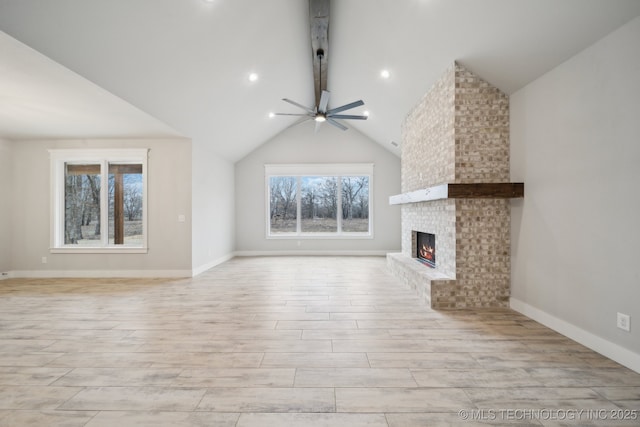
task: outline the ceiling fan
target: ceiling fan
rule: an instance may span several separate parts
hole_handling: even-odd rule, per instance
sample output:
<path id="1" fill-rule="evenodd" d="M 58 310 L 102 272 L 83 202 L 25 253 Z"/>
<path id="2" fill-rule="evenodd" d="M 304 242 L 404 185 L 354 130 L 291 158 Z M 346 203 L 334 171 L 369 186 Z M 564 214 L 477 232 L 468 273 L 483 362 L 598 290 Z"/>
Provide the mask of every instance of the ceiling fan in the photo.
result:
<path id="1" fill-rule="evenodd" d="M 338 114 L 345 111 L 365 104 L 361 99 L 335 108 L 328 109 L 330 94 L 326 89 L 326 78 L 327 62 L 325 58 L 328 45 L 329 0 L 309 0 L 311 43 L 314 54 L 313 60 L 314 64 L 314 84 L 316 103 L 315 107 L 308 107 L 286 98 L 282 100 L 301 109 L 306 113 L 275 113 L 275 115 L 292 116 L 302 117 L 291 126 L 310 120 L 316 121 L 316 132 L 323 121 L 327 122 L 344 131 L 349 128 L 337 120 L 365 120 L 369 117 L 362 115 Z"/>

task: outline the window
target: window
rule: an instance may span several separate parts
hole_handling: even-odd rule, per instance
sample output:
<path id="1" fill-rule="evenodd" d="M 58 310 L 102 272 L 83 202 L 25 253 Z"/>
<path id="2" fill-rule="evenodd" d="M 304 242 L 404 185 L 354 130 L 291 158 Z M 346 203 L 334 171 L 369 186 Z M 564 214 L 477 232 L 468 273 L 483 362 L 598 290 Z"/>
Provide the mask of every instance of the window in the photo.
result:
<path id="1" fill-rule="evenodd" d="M 145 253 L 147 249 L 146 228 L 147 221 L 146 186 L 147 149 L 125 149 L 121 150 L 50 150 L 52 179 L 51 202 L 52 209 L 51 252 L 124 252 Z"/>
<path id="2" fill-rule="evenodd" d="M 265 165 L 267 201 L 267 238 L 290 238 L 307 237 L 330 238 L 345 238 L 372 237 L 371 213 L 370 209 L 371 189 L 373 170 L 373 164 L 313 164 L 309 165 Z"/>

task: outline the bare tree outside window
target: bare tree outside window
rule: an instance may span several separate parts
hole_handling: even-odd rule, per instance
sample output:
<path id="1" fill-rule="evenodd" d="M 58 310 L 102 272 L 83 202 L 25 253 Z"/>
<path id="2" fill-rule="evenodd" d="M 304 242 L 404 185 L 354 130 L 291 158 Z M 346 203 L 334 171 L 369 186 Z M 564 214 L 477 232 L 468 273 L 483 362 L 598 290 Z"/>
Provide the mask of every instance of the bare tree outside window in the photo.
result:
<path id="1" fill-rule="evenodd" d="M 64 245 L 96 245 L 101 238 L 101 166 L 97 164 L 66 164 L 65 173 L 65 194 Z M 143 197 L 142 164 L 110 164 L 108 179 L 108 226 L 109 244 L 133 246 L 139 246 L 142 241 L 143 232 L 142 219 Z"/>
<path id="2" fill-rule="evenodd" d="M 269 192 L 269 235 L 276 235 L 285 233 L 292 234 L 298 233 L 306 235 L 357 234 L 370 234 L 369 210 L 370 177 L 366 175 L 360 176 L 268 176 Z"/>
<path id="3" fill-rule="evenodd" d="M 269 178 L 270 196 L 270 227 L 271 233 L 289 233 L 297 231 L 297 185 L 295 177 L 285 177 L 279 176 Z"/>
<path id="4" fill-rule="evenodd" d="M 142 164 L 121 164 L 109 163 L 109 212 L 108 216 L 109 222 L 109 244 L 122 245 L 139 245 L 142 240 Z"/>
<path id="5" fill-rule="evenodd" d="M 354 177 L 342 177 L 341 183 L 342 191 L 342 213 L 343 217 L 342 226 L 342 230 L 346 232 L 368 232 L 369 228 L 369 178 L 366 176 L 356 176 Z"/>
<path id="6" fill-rule="evenodd" d="M 100 165 L 92 164 L 75 165 L 67 164 L 65 169 L 65 207 L 64 244 L 79 244 L 88 243 L 100 238 Z M 96 224 L 92 227 L 92 222 Z"/>
<path id="7" fill-rule="evenodd" d="M 124 209 L 127 221 L 140 221 L 142 218 L 142 187 L 140 177 L 136 175 L 125 175 L 124 183 L 125 187 Z"/>
<path id="8" fill-rule="evenodd" d="M 337 232 L 337 210 L 336 195 L 337 181 L 335 177 L 302 177 L 301 182 L 301 231 L 313 233 L 322 232 Z"/>

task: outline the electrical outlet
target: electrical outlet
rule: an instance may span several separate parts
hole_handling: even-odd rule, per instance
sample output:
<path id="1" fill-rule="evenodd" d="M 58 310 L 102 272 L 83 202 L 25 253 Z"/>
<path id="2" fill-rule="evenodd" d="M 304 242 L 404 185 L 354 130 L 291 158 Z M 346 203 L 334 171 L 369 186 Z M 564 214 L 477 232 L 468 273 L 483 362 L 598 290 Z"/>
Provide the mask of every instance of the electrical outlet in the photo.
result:
<path id="1" fill-rule="evenodd" d="M 4 277 L 8 276 L 8 272 L 2 272 L 1 274 L 0 272 L 0 276 Z"/>
<path id="2" fill-rule="evenodd" d="M 630 332 L 630 316 L 622 313 L 617 313 L 617 327 L 625 331 Z"/>
<path id="3" fill-rule="evenodd" d="M 42 257 L 41 262 L 43 263 L 41 264 L 46 264 L 47 262 L 47 257 Z"/>

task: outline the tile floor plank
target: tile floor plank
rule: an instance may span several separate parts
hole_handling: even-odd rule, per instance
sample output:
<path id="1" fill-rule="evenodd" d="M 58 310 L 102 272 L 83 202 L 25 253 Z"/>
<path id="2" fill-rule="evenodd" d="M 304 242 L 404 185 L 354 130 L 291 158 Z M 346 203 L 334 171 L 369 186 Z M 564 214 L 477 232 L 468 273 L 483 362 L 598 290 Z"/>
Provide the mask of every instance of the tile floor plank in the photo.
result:
<path id="1" fill-rule="evenodd" d="M 164 412 L 156 411 L 152 412 L 138 411 L 101 411 L 88 422 L 84 427 L 102 427 L 125 426 L 148 427 L 235 427 L 240 414 L 228 413 L 202 412 Z"/>
<path id="2" fill-rule="evenodd" d="M 121 386 L 117 387 L 86 387 L 57 408 L 62 410 L 121 411 L 194 411 L 206 392 L 204 388 L 198 389 L 167 387 L 132 387 Z"/>
<path id="3" fill-rule="evenodd" d="M 218 388 L 210 389 L 205 395 L 198 406 L 198 410 L 225 412 L 253 413 L 258 412 L 274 413 L 285 412 L 301 412 L 320 413 L 335 412 L 335 397 L 333 388 L 250 388 Z"/>
<path id="4" fill-rule="evenodd" d="M 60 411 L 46 410 L 42 411 L 28 410 L 16 410 L 14 411 L 8 411 L 4 414 L 0 410 L 0 425 L 5 426 L 30 426 L 37 427 L 41 426 L 54 427 L 83 427 L 89 425 L 89 423 L 98 412 L 92 411 Z"/>
<path id="5" fill-rule="evenodd" d="M 262 414 L 248 413 L 246 414 L 241 414 L 236 427 L 263 427 L 267 426 L 290 427 L 389 427 L 383 414 L 339 414 L 319 413 L 297 414 Z"/>

